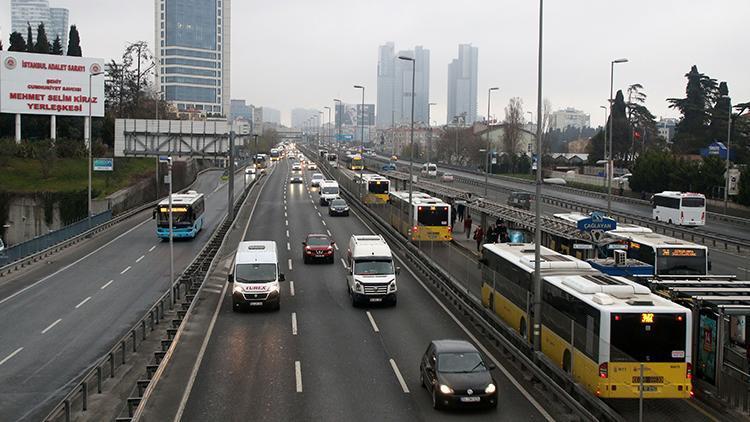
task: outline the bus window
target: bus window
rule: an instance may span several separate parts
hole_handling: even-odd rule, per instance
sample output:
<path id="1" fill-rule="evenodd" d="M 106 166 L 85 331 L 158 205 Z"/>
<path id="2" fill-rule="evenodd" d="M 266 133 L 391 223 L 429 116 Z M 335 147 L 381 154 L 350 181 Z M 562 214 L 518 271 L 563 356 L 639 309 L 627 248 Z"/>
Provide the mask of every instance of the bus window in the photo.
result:
<path id="1" fill-rule="evenodd" d="M 611 317 L 611 361 L 630 362 L 685 362 L 685 355 L 686 319 L 684 314 L 650 313 L 614 313 Z"/>
<path id="2" fill-rule="evenodd" d="M 444 206 L 437 207 L 435 206 L 424 205 L 418 207 L 418 223 L 425 226 L 447 226 L 449 223 L 449 208 Z"/>
<path id="3" fill-rule="evenodd" d="M 368 190 L 370 193 L 377 194 L 387 194 L 388 192 L 388 183 L 375 181 L 371 181 L 369 184 Z"/>

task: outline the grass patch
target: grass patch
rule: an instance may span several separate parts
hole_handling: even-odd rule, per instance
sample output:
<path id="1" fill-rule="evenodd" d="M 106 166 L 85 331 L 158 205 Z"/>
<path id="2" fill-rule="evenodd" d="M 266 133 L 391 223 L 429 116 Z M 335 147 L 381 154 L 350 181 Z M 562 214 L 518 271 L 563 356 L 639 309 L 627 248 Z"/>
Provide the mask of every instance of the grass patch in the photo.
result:
<path id="1" fill-rule="evenodd" d="M 87 189 L 88 184 L 87 159 L 57 159 L 50 163 L 45 163 L 49 168 L 49 176 L 44 179 L 42 169 L 42 161 L 31 159 L 10 158 L 0 169 L 0 190 L 15 193 L 56 192 L 78 191 Z M 155 169 L 155 162 L 153 158 L 115 158 L 114 171 L 110 172 L 92 172 L 92 188 L 96 197 L 104 197 L 116 191 L 131 185 L 144 177 L 153 176 Z"/>

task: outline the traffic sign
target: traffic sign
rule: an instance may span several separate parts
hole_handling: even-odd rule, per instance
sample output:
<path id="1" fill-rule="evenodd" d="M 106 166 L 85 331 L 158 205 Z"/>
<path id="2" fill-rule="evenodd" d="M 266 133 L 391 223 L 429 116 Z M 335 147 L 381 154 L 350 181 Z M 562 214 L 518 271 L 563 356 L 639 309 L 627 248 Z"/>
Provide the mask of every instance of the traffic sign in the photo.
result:
<path id="1" fill-rule="evenodd" d="M 591 244 L 573 244 L 573 249 L 578 250 L 589 250 L 593 249 L 593 245 Z"/>
<path id="2" fill-rule="evenodd" d="M 337 134 L 336 139 L 336 140 L 340 142 L 345 141 L 352 141 L 353 139 L 353 135 L 351 134 Z"/>
<path id="3" fill-rule="evenodd" d="M 93 171 L 113 171 L 113 166 L 114 166 L 112 158 L 93 158 Z"/>
<path id="4" fill-rule="evenodd" d="M 592 212 L 589 217 L 582 219 L 577 222 L 577 228 L 582 231 L 589 232 L 596 230 L 606 231 L 615 230 L 617 226 L 617 221 L 599 212 Z"/>
<path id="5" fill-rule="evenodd" d="M 159 156 L 159 162 L 162 163 L 167 163 L 171 162 L 171 157 L 167 156 Z"/>

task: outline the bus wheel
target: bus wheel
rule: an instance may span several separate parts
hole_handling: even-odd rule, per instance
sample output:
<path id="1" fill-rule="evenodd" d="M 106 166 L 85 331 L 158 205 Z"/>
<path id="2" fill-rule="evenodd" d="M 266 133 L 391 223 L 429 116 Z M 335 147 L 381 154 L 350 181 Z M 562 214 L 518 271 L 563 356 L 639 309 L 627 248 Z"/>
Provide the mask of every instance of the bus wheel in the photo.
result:
<path id="1" fill-rule="evenodd" d="M 668 222 L 671 226 L 673 223 L 672 218 L 671 220 L 670 218 Z"/>
<path id="2" fill-rule="evenodd" d="M 525 339 L 527 339 L 528 341 L 527 332 L 527 324 L 525 318 L 522 317 L 520 321 L 519 330 L 520 335 Z"/>
<path id="3" fill-rule="evenodd" d="M 571 371 L 571 356 L 570 351 L 566 349 L 563 356 L 563 360 L 562 365 L 563 365 L 563 369 L 566 373 L 570 373 Z"/>

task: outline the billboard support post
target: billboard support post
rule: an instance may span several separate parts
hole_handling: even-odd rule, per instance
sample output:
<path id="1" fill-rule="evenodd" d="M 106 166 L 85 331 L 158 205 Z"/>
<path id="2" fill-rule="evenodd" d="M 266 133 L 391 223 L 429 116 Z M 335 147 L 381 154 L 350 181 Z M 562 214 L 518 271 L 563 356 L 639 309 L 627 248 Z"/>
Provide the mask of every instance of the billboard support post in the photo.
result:
<path id="1" fill-rule="evenodd" d="M 56 139 L 56 115 L 51 115 L 50 118 L 50 139 L 54 142 Z"/>
<path id="2" fill-rule="evenodd" d="M 17 144 L 21 144 L 21 114 L 17 113 L 16 115 L 15 113 L 15 140 Z"/>

